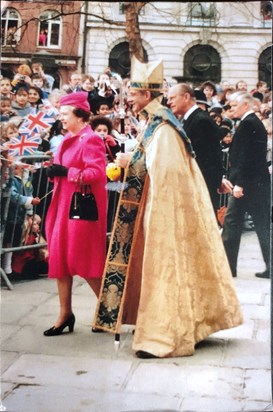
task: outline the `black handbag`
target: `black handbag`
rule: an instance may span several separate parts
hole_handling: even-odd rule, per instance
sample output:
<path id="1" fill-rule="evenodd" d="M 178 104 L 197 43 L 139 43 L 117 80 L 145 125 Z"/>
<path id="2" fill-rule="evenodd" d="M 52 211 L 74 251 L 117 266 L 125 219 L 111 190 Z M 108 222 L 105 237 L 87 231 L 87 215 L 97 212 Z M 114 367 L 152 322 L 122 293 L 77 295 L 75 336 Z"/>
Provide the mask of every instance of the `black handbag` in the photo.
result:
<path id="1" fill-rule="evenodd" d="M 75 191 L 73 194 L 70 207 L 69 215 L 69 219 L 81 220 L 98 221 L 98 210 L 95 197 L 91 190 L 91 187 L 88 185 L 80 185 L 80 191 Z"/>

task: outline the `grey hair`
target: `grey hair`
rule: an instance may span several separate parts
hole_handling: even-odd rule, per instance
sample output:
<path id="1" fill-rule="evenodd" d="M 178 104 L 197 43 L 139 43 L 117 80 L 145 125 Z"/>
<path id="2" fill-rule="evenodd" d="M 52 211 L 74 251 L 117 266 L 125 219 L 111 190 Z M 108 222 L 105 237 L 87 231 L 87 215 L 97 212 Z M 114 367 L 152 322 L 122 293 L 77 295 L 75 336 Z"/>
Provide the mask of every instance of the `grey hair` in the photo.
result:
<path id="1" fill-rule="evenodd" d="M 252 94 L 244 92 L 235 92 L 228 96 L 228 101 L 234 101 L 241 104 L 243 103 L 247 103 L 251 109 L 252 109 L 255 103 L 255 99 L 252 95 Z"/>

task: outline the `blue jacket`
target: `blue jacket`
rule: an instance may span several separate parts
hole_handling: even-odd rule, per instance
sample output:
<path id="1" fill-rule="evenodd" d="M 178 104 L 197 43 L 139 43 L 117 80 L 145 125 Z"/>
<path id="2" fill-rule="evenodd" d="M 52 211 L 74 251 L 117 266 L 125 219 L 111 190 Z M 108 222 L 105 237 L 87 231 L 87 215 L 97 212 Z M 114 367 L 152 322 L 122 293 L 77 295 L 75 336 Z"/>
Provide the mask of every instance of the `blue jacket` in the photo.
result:
<path id="1" fill-rule="evenodd" d="M 11 185 L 10 200 L 8 212 L 7 222 L 10 223 L 23 224 L 25 219 L 26 212 L 28 211 L 32 212 L 33 208 L 31 202 L 33 198 L 33 187 L 29 179 L 24 185 L 22 179 L 18 176 L 13 176 L 12 179 Z"/>

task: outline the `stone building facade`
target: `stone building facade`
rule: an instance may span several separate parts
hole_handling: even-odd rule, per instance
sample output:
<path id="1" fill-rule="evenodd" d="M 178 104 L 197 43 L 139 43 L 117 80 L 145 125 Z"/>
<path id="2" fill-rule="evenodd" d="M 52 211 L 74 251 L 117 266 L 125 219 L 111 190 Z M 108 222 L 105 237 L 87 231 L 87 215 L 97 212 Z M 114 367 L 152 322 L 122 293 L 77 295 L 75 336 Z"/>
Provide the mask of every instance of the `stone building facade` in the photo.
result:
<path id="1" fill-rule="evenodd" d="M 218 83 L 222 80 L 228 80 L 233 85 L 242 78 L 246 81 L 250 89 L 254 88 L 258 80 L 264 80 L 271 85 L 272 1 L 222 2 L 169 2 L 148 2 L 139 14 L 140 30 L 146 59 L 150 61 L 162 58 L 164 63 L 164 76 L 172 83 L 179 81 L 188 81 L 196 86 L 201 82 L 208 79 Z M 125 77 L 129 75 L 130 69 L 129 49 L 125 31 L 124 2 L 110 2 L 55 0 L 18 0 L 0 2 L 6 5 L 2 11 L 1 29 L 2 31 L 1 74 L 13 76 L 19 64 L 35 61 L 42 61 L 47 72 L 55 76 L 57 88 L 67 81 L 72 71 L 91 74 L 95 78 L 108 67 Z"/>
<path id="2" fill-rule="evenodd" d="M 234 85 L 238 81 L 242 79 L 246 81 L 250 89 L 254 88 L 258 80 L 271 81 L 272 6 L 272 2 L 254 2 L 212 2 L 208 3 L 182 2 L 150 2 L 146 4 L 139 17 L 140 29 L 144 49 L 148 61 L 162 58 L 164 63 L 164 75 L 170 82 L 181 81 L 188 81 L 197 85 L 204 80 L 210 79 L 217 83 L 221 80 L 227 80 Z M 87 72 L 95 77 L 104 70 L 107 66 L 125 76 L 129 74 L 130 64 L 128 54 L 128 47 L 124 27 L 125 17 L 123 3 L 119 2 L 89 2 L 89 15 L 87 22 L 85 63 Z M 95 17 L 95 15 L 103 16 L 114 23 L 110 24 Z"/>

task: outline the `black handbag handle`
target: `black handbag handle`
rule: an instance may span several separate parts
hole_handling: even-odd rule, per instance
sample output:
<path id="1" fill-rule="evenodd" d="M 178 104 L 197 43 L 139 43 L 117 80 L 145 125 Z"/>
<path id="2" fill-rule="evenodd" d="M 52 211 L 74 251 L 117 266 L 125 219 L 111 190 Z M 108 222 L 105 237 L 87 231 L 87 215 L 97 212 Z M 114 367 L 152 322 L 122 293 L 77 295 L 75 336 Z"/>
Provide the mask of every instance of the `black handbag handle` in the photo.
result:
<path id="1" fill-rule="evenodd" d="M 78 180 L 77 178 L 75 190 L 76 192 L 77 190 L 78 185 L 80 188 L 80 193 L 83 195 L 91 194 L 93 193 L 92 191 L 91 184 L 84 184 L 82 181 L 82 172 L 80 172 L 80 175 Z M 88 188 L 90 189 L 88 193 L 87 191 L 87 187 Z M 84 192 L 83 190 L 84 187 Z"/>

